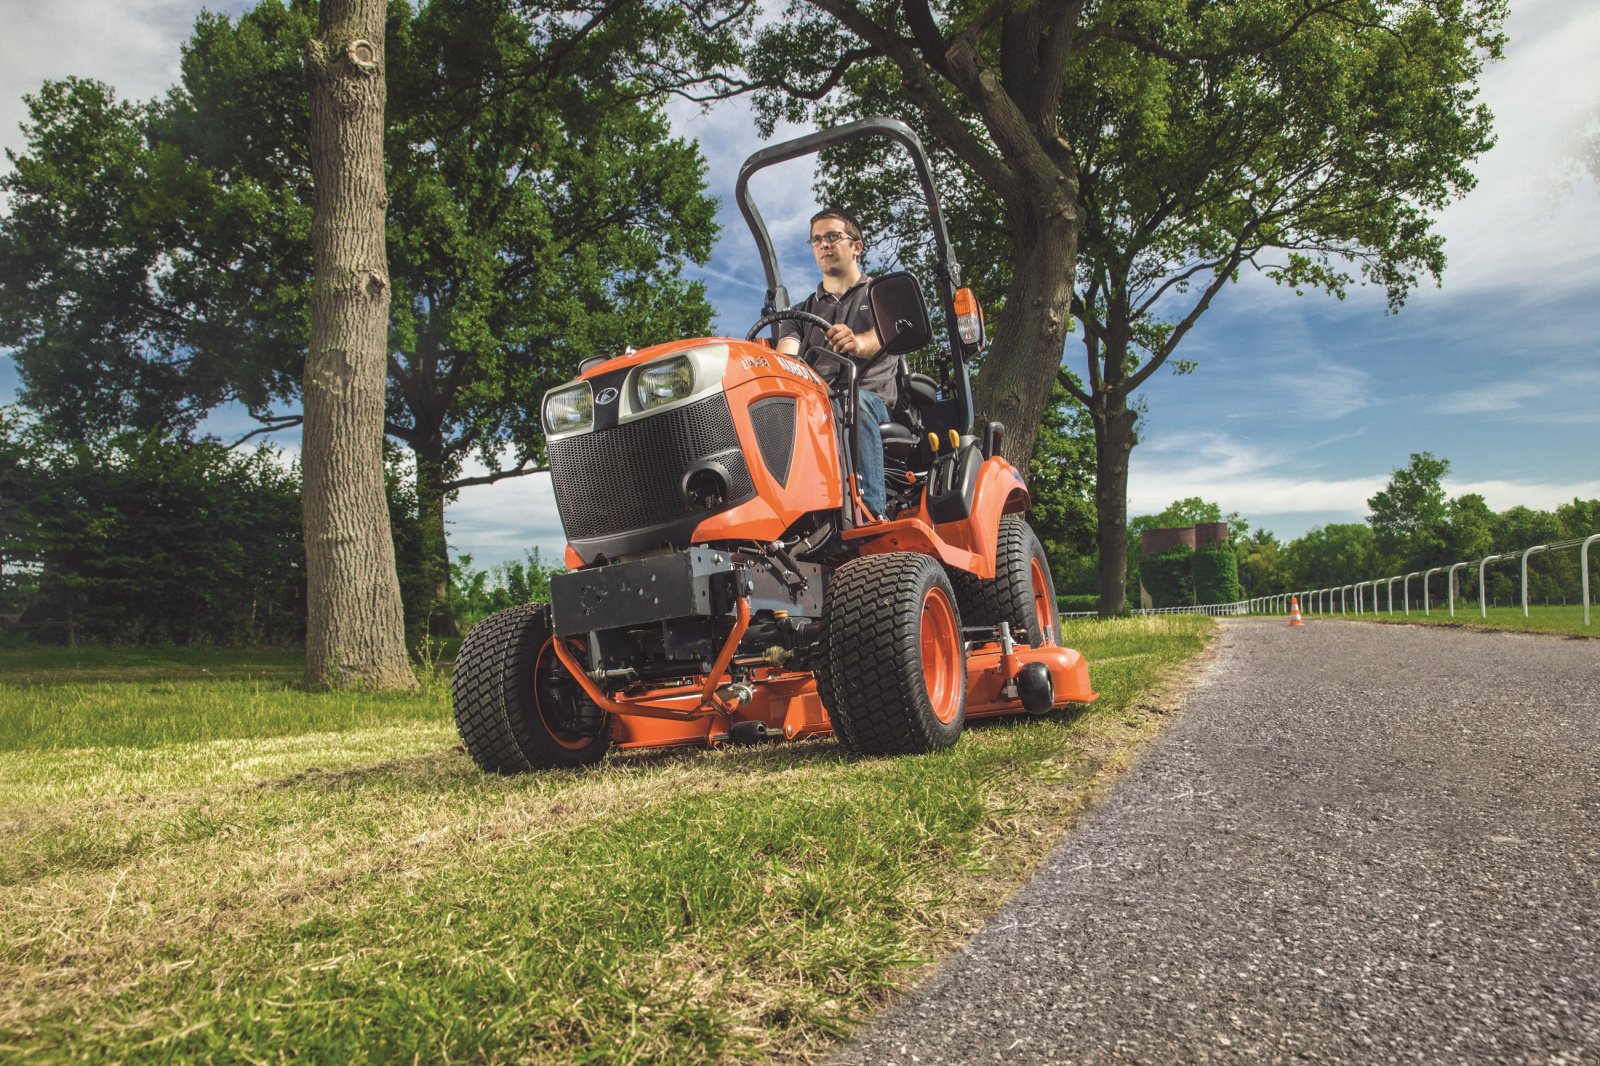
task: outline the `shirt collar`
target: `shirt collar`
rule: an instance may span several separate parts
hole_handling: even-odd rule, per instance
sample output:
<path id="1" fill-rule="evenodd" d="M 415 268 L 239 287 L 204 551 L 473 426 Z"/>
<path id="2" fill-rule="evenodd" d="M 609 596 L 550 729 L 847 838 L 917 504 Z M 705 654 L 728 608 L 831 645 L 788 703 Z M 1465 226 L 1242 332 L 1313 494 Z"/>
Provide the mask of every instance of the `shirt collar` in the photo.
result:
<path id="1" fill-rule="evenodd" d="M 843 295 L 837 296 L 826 290 L 824 283 L 819 282 L 816 292 L 817 298 L 832 299 L 842 302 L 849 297 L 858 289 L 871 280 L 871 276 L 863 273 L 856 283 L 846 290 Z"/>

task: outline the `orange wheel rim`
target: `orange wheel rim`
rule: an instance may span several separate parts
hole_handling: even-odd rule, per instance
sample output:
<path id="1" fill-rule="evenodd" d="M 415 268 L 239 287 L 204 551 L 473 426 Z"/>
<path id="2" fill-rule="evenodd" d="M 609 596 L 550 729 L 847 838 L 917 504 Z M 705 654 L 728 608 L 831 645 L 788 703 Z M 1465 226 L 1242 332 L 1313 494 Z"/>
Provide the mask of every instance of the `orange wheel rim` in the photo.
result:
<path id="1" fill-rule="evenodd" d="M 920 647 L 925 687 L 933 712 L 940 722 L 948 725 L 956 719 L 962 704 L 961 665 L 962 647 L 954 607 L 950 597 L 941 587 L 928 589 L 922 604 L 920 635 Z"/>
<path id="2" fill-rule="evenodd" d="M 1048 578 L 1039 560 L 1033 559 L 1031 563 L 1031 584 L 1037 636 L 1042 642 L 1053 635 L 1054 605 L 1051 601 Z"/>
<path id="3" fill-rule="evenodd" d="M 581 750 L 594 742 L 594 738 L 556 729 L 546 713 L 540 695 L 540 681 L 546 669 L 565 670 L 558 661 L 552 662 L 553 655 L 552 648 L 554 636 L 542 646 L 535 668 L 534 701 L 536 710 L 547 734 L 560 746 L 572 750 Z"/>

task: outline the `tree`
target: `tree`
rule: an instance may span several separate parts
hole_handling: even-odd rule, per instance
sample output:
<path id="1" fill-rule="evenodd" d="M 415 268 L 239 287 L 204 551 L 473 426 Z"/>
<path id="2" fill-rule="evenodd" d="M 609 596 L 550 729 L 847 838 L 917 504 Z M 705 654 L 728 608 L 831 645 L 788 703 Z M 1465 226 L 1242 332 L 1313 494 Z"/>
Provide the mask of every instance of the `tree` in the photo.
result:
<path id="1" fill-rule="evenodd" d="M 1294 588 L 1318 588 L 1347 584 L 1378 573 L 1378 554 L 1374 534 L 1368 525 L 1357 523 L 1331 523 L 1321 527 L 1313 527 L 1302 536 L 1286 545 L 1283 551 Z"/>
<path id="2" fill-rule="evenodd" d="M 1408 466 L 1394 471 L 1386 487 L 1367 500 L 1371 513 L 1367 520 L 1375 534 L 1378 547 L 1395 567 L 1420 568 L 1451 561 L 1448 550 L 1450 509 L 1441 481 L 1450 469 L 1449 460 L 1436 458 L 1427 451 L 1411 454 Z"/>
<path id="3" fill-rule="evenodd" d="M 533 472 L 544 464 L 539 398 L 591 354 L 707 331 L 711 314 L 701 286 L 681 277 L 681 260 L 705 261 L 715 234 L 714 203 L 703 195 L 704 163 L 694 145 L 670 137 L 659 94 L 693 81 L 694 69 L 729 49 L 744 5 L 683 7 L 637 0 L 598 7 L 489 0 L 432 0 L 419 6 L 391 3 L 386 28 L 389 330 L 385 430 L 414 453 L 418 523 L 435 608 L 446 602 L 444 504 L 460 488 Z M 315 4 L 264 0 L 238 19 L 202 14 L 184 51 L 182 83 L 158 102 L 119 104 L 109 86 L 81 80 L 48 83 L 30 99 L 29 148 L 0 186 L 12 198 L 13 214 L 0 222 L 0 343 L 14 346 L 27 400 L 69 437 L 122 426 L 192 432 L 208 410 L 239 402 L 266 427 L 294 427 L 309 333 L 311 190 L 301 46 L 316 33 Z M 487 472 L 468 476 L 463 466 L 476 456 Z"/>
<path id="4" fill-rule="evenodd" d="M 385 245 L 386 184 L 384 170 L 384 0 L 322 0 L 318 35 L 306 46 L 305 67 L 311 101 L 310 158 L 316 201 L 312 224 L 313 276 L 311 338 L 304 369 L 303 494 L 308 604 L 305 678 L 308 686 L 363 684 L 376 689 L 412 689 L 417 683 L 406 656 L 403 613 L 384 488 L 382 448 L 390 283 Z"/>
<path id="5" fill-rule="evenodd" d="M 1239 579 L 1245 596 L 1263 596 L 1290 591 L 1288 578 L 1282 553 L 1284 547 L 1270 530 L 1263 529 L 1252 535 L 1243 535 L 1233 538 L 1237 554 Z"/>
<path id="6" fill-rule="evenodd" d="M 1475 101 L 1475 78 L 1502 46 L 1503 0 L 1438 5 L 1420 0 L 1266 0 L 1262 3 L 1082 2 L 951 4 L 811 0 L 765 34 L 753 62 L 766 119 L 894 113 L 919 129 L 957 176 L 948 182 L 951 227 L 962 256 L 995 299 L 995 344 L 975 384 L 979 414 L 1008 424 L 1006 455 L 1017 464 L 1032 454 L 1032 437 L 1055 375 L 1089 411 L 1095 427 L 1102 615 L 1120 612 L 1125 594 L 1127 466 L 1137 439 L 1132 394 L 1165 363 L 1227 282 L 1249 267 L 1300 290 L 1313 286 L 1339 295 L 1358 276 L 1384 285 L 1396 309 L 1421 271 L 1438 276 L 1445 262 L 1429 213 L 1473 183 L 1465 164 L 1489 145 L 1488 112 Z M 899 162 L 840 152 L 826 189 L 910 249 L 918 243 Z M 1073 384 L 1059 366 L 1072 317 L 1083 325 L 1084 387 Z M 839 57 L 832 66 L 808 76 L 818 55 Z"/>

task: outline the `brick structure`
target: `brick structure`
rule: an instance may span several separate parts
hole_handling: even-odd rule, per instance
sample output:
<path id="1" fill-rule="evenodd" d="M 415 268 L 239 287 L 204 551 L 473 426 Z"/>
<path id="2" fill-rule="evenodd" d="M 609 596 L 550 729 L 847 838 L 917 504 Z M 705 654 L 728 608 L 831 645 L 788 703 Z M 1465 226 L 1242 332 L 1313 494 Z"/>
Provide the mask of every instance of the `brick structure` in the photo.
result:
<path id="1" fill-rule="evenodd" d="M 1145 530 L 1141 534 L 1141 557 L 1147 557 L 1182 545 L 1198 551 L 1211 544 L 1228 540 L 1228 524 L 1224 522 L 1199 523 L 1191 527 Z"/>

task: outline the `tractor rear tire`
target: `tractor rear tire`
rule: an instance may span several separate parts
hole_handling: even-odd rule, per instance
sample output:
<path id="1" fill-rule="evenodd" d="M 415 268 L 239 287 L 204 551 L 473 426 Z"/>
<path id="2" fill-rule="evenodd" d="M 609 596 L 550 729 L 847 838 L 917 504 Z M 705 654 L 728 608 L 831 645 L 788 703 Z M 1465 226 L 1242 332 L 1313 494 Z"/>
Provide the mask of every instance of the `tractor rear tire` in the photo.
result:
<path id="1" fill-rule="evenodd" d="M 493 614 L 470 631 L 458 654 L 452 678 L 452 697 L 457 728 L 471 757 L 483 770 L 504 774 L 583 766 L 601 760 L 610 746 L 609 724 L 603 711 L 584 694 L 555 656 L 547 609 L 541 604 L 526 604 Z"/>
<path id="2" fill-rule="evenodd" d="M 997 626 L 1002 621 L 1009 623 L 1011 634 L 1017 643 L 1035 647 L 1057 642 L 1059 625 L 1056 596 L 1047 556 L 1035 533 L 1020 514 L 1008 514 L 1001 518 L 997 543 L 996 578 L 984 581 L 965 571 L 951 570 L 950 575 L 967 626 Z"/>
<path id="3" fill-rule="evenodd" d="M 942 566 L 932 557 L 909 552 L 860 557 L 841 566 L 827 587 L 823 616 L 825 653 L 818 674 L 818 691 L 842 746 L 853 753 L 871 755 L 922 753 L 945 749 L 956 743 L 964 725 L 967 682 L 965 652 L 956 597 Z"/>

